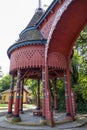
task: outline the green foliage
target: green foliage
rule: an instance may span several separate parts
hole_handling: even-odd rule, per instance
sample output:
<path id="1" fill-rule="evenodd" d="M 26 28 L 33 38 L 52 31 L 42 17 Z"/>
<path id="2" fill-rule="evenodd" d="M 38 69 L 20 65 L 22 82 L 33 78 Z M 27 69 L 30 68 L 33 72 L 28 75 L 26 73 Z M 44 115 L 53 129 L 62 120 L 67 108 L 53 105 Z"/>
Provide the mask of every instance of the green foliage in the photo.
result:
<path id="1" fill-rule="evenodd" d="M 49 86 L 52 98 L 52 102 L 55 102 L 54 101 L 54 87 L 51 79 L 49 82 Z M 54 103 L 52 103 L 52 104 L 53 104 Z"/>
<path id="2" fill-rule="evenodd" d="M 10 85 L 11 79 L 10 75 L 7 75 L 3 77 L 0 81 L 0 92 L 2 92 L 10 88 Z"/>
<path id="3" fill-rule="evenodd" d="M 71 61 L 71 65 L 72 75 L 72 83 L 74 84 L 78 83 L 78 73 L 79 69 L 80 61 L 81 60 L 79 55 L 77 51 L 75 49 L 74 51 L 74 55 Z M 78 61 L 78 59 L 79 59 L 79 60 Z"/>
<path id="4" fill-rule="evenodd" d="M 36 80 L 28 79 L 26 83 L 26 85 L 30 86 L 29 87 L 30 92 L 31 91 L 33 98 L 34 103 L 36 103 L 37 95 L 37 91 L 38 81 Z M 42 98 L 42 83 L 40 83 L 40 98 Z"/>
<path id="5" fill-rule="evenodd" d="M 65 111 L 65 94 L 64 83 L 62 79 L 57 79 L 57 91 L 58 99 L 58 103 L 59 111 Z"/>
<path id="6" fill-rule="evenodd" d="M 28 81 L 27 79 L 26 85 L 30 86 L 29 87 L 29 91 L 30 89 L 33 95 L 35 99 L 36 98 L 37 92 L 36 90 L 37 86 L 37 82 L 38 81 L 29 79 Z"/>
<path id="7" fill-rule="evenodd" d="M 76 46 L 74 48 L 74 55 L 71 62 L 72 68 L 72 83 L 73 89 L 76 95 L 77 111 L 86 112 L 87 112 L 87 28 L 86 26 L 84 30 L 82 30 L 82 32 L 80 34 L 79 38 L 77 40 Z"/>
<path id="8" fill-rule="evenodd" d="M 87 101 L 87 77 L 83 75 L 82 74 L 79 78 L 80 87 L 82 91 L 82 98 Z"/>
<path id="9" fill-rule="evenodd" d="M 78 52 L 82 59 L 82 61 L 80 65 L 80 73 L 82 73 L 86 75 L 87 77 L 87 25 L 84 29 L 83 31 L 82 29 L 82 33 L 81 31 L 79 38 L 77 39 L 77 43 L 75 47 L 75 48 Z"/>
<path id="10" fill-rule="evenodd" d="M 0 80 L 3 76 L 2 70 L 0 65 Z"/>

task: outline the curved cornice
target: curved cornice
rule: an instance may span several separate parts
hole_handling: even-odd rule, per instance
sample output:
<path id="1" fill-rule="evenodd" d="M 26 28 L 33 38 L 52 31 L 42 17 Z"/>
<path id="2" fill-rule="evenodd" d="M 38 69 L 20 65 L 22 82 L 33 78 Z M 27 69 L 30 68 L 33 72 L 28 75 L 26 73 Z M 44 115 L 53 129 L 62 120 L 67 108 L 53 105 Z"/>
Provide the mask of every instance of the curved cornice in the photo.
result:
<path id="1" fill-rule="evenodd" d="M 34 26 L 26 28 L 20 33 L 20 36 L 24 34 L 24 33 L 28 31 L 38 29 Z"/>
<path id="2" fill-rule="evenodd" d="M 36 40 L 26 41 L 18 43 L 16 43 L 9 47 L 8 51 L 7 49 L 7 54 L 10 59 L 11 52 L 18 48 L 25 46 L 32 45 L 40 45 L 38 44 L 43 45 L 45 45 L 47 42 L 47 40 L 45 39 L 41 40 Z"/>

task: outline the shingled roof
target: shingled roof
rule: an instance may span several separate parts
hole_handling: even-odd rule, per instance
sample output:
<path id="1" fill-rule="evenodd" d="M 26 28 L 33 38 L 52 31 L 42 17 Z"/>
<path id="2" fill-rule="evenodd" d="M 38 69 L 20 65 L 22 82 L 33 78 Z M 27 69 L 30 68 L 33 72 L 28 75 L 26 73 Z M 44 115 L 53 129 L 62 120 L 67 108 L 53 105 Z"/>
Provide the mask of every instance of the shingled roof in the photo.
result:
<path id="1" fill-rule="evenodd" d="M 36 24 L 44 13 L 43 9 L 39 8 L 37 9 L 36 9 L 35 13 L 31 20 L 27 26 L 20 34 L 19 41 L 18 39 L 17 43 L 25 41 L 34 40 L 40 40 L 44 39 L 44 38 L 39 30 L 35 28 Z"/>
<path id="2" fill-rule="evenodd" d="M 36 25 L 36 24 L 40 19 L 43 14 L 44 14 L 44 10 L 41 8 L 37 8 L 39 9 L 36 9 L 35 13 L 30 22 L 29 23 L 26 28 L 28 28 Z"/>
<path id="3" fill-rule="evenodd" d="M 27 31 L 24 31 L 26 32 L 21 35 L 20 36 L 19 41 L 18 39 L 17 43 L 25 41 L 36 40 L 43 40 L 44 38 L 41 33 L 38 29 L 31 29 Z"/>
<path id="4" fill-rule="evenodd" d="M 41 33 L 41 31 L 36 28 L 36 25 L 37 23 L 40 19 L 44 13 L 44 10 L 41 8 L 37 8 L 39 9 L 36 9 L 35 13 L 31 20 L 25 29 L 20 33 L 19 38 L 19 39 L 15 42 L 16 43 L 11 46 L 10 47 L 7 52 L 7 53 L 10 58 L 10 55 L 13 50 L 17 48 L 31 44 L 46 44 L 46 40 L 47 41 L 43 36 Z"/>

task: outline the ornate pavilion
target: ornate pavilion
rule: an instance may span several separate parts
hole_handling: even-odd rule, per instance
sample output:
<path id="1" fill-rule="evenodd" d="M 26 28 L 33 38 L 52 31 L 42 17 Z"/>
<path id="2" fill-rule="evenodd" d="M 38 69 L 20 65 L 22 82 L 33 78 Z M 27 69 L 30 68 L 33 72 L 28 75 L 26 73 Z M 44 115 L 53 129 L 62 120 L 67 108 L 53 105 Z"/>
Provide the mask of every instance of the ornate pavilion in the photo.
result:
<path id="1" fill-rule="evenodd" d="M 49 83 L 49 79 L 53 80 L 54 86 L 54 106 L 57 113 L 58 107 L 58 103 L 56 95 L 57 94 L 56 87 L 56 79 L 62 77 L 65 85 L 65 89 L 66 111 L 66 117 L 70 120 L 74 120 L 75 112 L 75 105 L 73 93 L 71 86 L 70 76 L 71 72 L 70 61 L 72 53 L 73 46 L 80 32 L 83 28 L 87 22 L 86 20 L 87 16 L 86 11 L 87 13 L 87 0 L 77 0 L 53 0 L 53 1 L 46 11 L 44 11 L 41 7 L 40 0 L 39 3 L 39 8 L 37 9 L 36 10 L 34 15 L 29 23 L 25 29 L 20 33 L 18 41 L 16 41 L 16 43 L 9 47 L 7 53 L 10 60 L 10 70 L 9 72 L 12 78 L 11 85 L 11 89 L 8 108 L 7 118 L 13 117 L 13 121 L 20 121 L 21 119 L 20 115 L 23 111 L 23 88 L 25 83 L 25 79 L 36 79 L 38 82 L 38 86 L 37 91 L 38 89 L 37 98 L 37 108 L 34 114 L 40 115 L 43 117 L 43 121 L 46 120 L 47 124 L 53 126 L 54 126 L 55 122 L 54 123 L 53 111 L 51 105 L 51 96 Z M 14 84 L 14 80 L 15 76 L 17 79 L 17 86 L 15 103 L 14 112 L 12 112 L 13 98 Z M 42 81 L 42 85 L 43 89 L 42 94 L 43 95 L 42 100 L 42 110 L 40 110 L 40 80 Z M 74 15 L 74 20 L 73 17 L 73 13 Z M 79 7 L 78 9 L 76 8 Z"/>

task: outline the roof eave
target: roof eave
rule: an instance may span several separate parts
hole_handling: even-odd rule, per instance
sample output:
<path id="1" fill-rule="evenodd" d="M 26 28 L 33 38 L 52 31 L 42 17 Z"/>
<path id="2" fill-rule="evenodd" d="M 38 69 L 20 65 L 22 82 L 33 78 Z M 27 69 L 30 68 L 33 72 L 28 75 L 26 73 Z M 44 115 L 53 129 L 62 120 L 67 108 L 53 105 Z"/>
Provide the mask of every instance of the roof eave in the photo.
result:
<path id="1" fill-rule="evenodd" d="M 25 46 L 32 45 L 44 45 L 48 42 L 47 41 L 46 39 L 41 39 L 43 40 L 37 40 L 25 41 L 18 43 L 16 43 L 9 47 L 8 51 L 7 49 L 7 54 L 10 59 L 11 52 L 18 48 Z"/>

